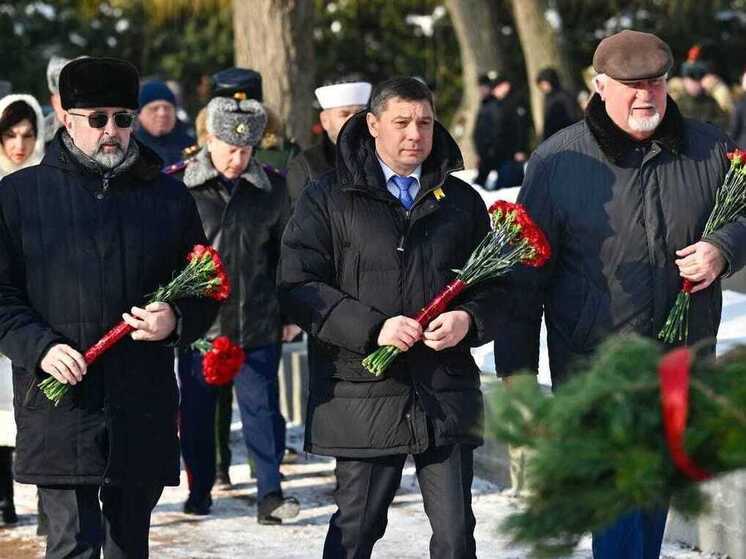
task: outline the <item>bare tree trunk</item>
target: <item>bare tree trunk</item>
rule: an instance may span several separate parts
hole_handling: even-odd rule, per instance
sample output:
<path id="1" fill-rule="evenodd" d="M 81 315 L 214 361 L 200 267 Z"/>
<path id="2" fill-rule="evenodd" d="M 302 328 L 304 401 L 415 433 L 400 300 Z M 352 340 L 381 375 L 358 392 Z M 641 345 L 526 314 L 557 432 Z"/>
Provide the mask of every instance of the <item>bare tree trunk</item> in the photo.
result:
<path id="1" fill-rule="evenodd" d="M 527 75 L 531 93 L 531 104 L 533 120 L 537 136 L 540 137 L 543 130 L 543 95 L 536 85 L 535 80 L 537 74 L 543 67 L 554 67 L 558 72 L 565 86 L 570 86 L 574 81 L 570 67 L 564 52 L 560 47 L 557 34 L 548 23 L 545 17 L 546 4 L 544 0 L 511 0 L 514 17 L 526 64 Z"/>
<path id="2" fill-rule="evenodd" d="M 314 68 L 314 55 L 311 29 L 315 3 L 311 0 L 233 0 L 235 61 L 237 66 L 256 70 L 262 74 L 264 103 L 277 114 L 286 127 L 287 136 L 306 148 L 310 141 L 310 131 L 312 123 L 312 112 Z"/>
<path id="3" fill-rule="evenodd" d="M 496 20 L 492 3 L 488 0 L 446 0 L 445 3 L 455 30 L 460 48 L 462 67 L 463 95 L 461 103 L 453 121 L 452 132 L 462 151 L 467 169 L 475 166 L 477 158 L 473 143 L 472 136 L 478 110 L 481 102 L 477 85 L 477 81 L 479 74 L 492 70 L 502 71 L 503 67 L 498 44 Z"/>

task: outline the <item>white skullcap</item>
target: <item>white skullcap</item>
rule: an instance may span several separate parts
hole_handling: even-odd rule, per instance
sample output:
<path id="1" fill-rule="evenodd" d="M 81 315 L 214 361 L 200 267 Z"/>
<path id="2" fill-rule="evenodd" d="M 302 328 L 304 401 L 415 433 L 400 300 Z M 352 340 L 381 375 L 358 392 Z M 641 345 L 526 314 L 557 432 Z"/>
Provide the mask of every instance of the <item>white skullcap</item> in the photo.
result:
<path id="1" fill-rule="evenodd" d="M 367 82 L 349 82 L 324 86 L 320 87 L 315 90 L 315 94 L 322 109 L 328 109 L 346 106 L 364 106 L 368 103 L 373 85 Z"/>

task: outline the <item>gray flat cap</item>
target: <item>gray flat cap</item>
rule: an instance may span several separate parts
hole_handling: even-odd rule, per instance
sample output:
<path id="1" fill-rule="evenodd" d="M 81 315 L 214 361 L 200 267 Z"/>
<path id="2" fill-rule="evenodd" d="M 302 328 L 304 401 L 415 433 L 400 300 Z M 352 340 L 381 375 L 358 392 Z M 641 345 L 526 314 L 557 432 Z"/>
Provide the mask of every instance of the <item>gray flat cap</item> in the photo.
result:
<path id="1" fill-rule="evenodd" d="M 593 58 L 593 66 L 597 73 L 604 74 L 620 82 L 630 82 L 661 77 L 671 69 L 673 62 L 673 57 L 669 46 L 655 35 L 631 30 L 625 30 L 600 41 Z"/>

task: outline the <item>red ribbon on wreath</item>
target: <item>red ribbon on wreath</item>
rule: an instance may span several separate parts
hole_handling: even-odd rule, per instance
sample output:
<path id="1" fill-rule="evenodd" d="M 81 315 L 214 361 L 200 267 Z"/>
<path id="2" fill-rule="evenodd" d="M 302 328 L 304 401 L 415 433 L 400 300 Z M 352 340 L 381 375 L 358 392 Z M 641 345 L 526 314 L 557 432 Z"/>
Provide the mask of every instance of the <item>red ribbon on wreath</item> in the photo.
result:
<path id="1" fill-rule="evenodd" d="M 684 448 L 684 433 L 686 428 L 689 403 L 689 386 L 692 352 L 687 348 L 680 348 L 670 352 L 660 361 L 658 369 L 660 381 L 661 403 L 663 423 L 669 453 L 676 467 L 689 478 L 695 481 L 704 481 L 712 478 L 712 474 L 699 467 L 687 453 Z"/>

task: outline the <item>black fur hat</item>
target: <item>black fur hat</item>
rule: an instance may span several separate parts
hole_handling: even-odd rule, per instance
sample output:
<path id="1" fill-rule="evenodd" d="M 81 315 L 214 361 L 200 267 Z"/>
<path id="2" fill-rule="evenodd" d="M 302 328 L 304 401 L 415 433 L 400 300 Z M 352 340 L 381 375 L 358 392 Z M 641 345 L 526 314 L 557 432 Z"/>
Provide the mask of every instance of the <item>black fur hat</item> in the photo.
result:
<path id="1" fill-rule="evenodd" d="M 134 65 L 124 60 L 114 58 L 98 57 L 88 57 L 74 60 L 66 64 L 60 73 L 59 80 L 59 89 L 62 108 L 66 110 L 73 108 L 119 107 L 135 110 L 138 108 L 139 82 L 138 72 Z"/>

